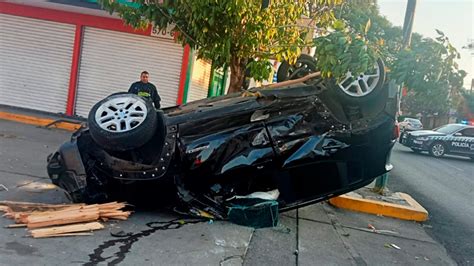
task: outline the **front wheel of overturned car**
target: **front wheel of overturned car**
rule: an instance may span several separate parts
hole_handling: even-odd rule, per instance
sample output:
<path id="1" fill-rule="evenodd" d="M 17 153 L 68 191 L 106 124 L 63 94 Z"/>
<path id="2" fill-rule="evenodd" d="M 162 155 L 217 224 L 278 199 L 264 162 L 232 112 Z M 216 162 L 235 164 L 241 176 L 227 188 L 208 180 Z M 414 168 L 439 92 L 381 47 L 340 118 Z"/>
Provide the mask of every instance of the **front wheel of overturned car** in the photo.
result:
<path id="1" fill-rule="evenodd" d="M 430 155 L 434 156 L 435 157 L 440 157 L 444 156 L 446 152 L 446 148 L 444 144 L 440 142 L 434 142 L 430 147 L 429 151 Z"/>
<path id="2" fill-rule="evenodd" d="M 89 114 L 88 118 L 89 128 L 91 136 L 95 142 L 105 149 L 116 151 L 124 151 L 140 147 L 147 143 L 155 133 L 157 125 L 157 114 L 151 102 L 141 97 L 134 94 L 124 93 L 116 93 L 106 98 L 94 105 Z"/>
<path id="3" fill-rule="evenodd" d="M 337 98 L 342 99 L 345 103 L 354 104 L 363 104 L 367 103 L 372 99 L 376 97 L 382 89 L 385 81 L 385 67 L 383 61 L 379 58 L 372 68 L 368 69 L 365 73 L 355 74 L 350 71 L 349 70 L 340 82 L 333 78 L 325 82 L 327 86 L 331 88 Z M 316 59 L 308 55 L 302 54 L 297 60 L 295 64 L 291 65 L 285 60 L 279 67 L 277 73 L 277 82 L 296 79 L 303 77 L 311 73 L 317 72 L 317 63 Z"/>
<path id="4" fill-rule="evenodd" d="M 379 95 L 382 90 L 385 80 L 385 67 L 382 60 L 378 59 L 372 68 L 363 73 L 356 75 L 349 71 L 342 80 L 338 82 L 333 79 L 330 80 L 329 86 L 338 98 L 342 99 L 346 104 L 368 104 Z"/>
<path id="5" fill-rule="evenodd" d="M 369 118 L 374 117 L 384 110 L 387 104 L 388 90 L 384 90 L 385 76 L 385 67 L 382 60 L 378 59 L 372 68 L 363 73 L 356 75 L 349 71 L 339 82 L 334 78 L 324 80 L 320 79 L 316 79 L 316 83 L 320 84 L 327 89 L 322 91 L 319 96 L 330 109 L 338 109 L 343 110 L 345 116 L 338 115 L 339 121 L 354 121 L 363 118 Z M 312 73 L 317 72 L 317 60 L 308 55 L 301 55 L 298 59 L 295 65 L 290 65 L 286 62 L 283 62 L 278 69 L 277 78 L 278 82 L 286 80 L 297 79 Z"/>

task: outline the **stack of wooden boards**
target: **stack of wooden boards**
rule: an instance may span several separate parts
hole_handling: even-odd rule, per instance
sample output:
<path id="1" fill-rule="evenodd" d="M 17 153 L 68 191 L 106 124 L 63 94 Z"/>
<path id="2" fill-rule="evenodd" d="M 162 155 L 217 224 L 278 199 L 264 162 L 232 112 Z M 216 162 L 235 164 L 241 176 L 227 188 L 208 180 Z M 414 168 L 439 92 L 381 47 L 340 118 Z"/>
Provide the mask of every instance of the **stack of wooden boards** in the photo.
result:
<path id="1" fill-rule="evenodd" d="M 22 202 L 0 201 L 0 211 L 4 212 L 3 216 L 14 220 L 16 223 L 6 227 L 10 228 L 27 227 L 31 236 L 35 238 L 86 235 L 92 235 L 91 231 L 105 228 L 99 221 L 106 221 L 110 219 L 126 220 L 132 212 L 121 210 L 126 207 L 126 203 L 113 202 L 101 204 L 85 205 L 87 204 L 63 204 L 57 205 Z"/>

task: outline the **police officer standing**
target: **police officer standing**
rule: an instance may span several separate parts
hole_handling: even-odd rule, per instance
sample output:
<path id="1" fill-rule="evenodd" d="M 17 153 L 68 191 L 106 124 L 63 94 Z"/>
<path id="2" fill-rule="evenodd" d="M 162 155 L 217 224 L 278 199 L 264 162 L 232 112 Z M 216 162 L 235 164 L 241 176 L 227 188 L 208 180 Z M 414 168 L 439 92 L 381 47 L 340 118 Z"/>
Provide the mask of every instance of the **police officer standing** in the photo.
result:
<path id="1" fill-rule="evenodd" d="M 158 93 L 156 88 L 152 83 L 148 82 L 149 77 L 149 73 L 146 71 L 142 71 L 140 77 L 140 81 L 134 82 L 130 87 L 128 91 L 128 93 L 133 93 L 152 101 L 153 102 L 156 109 L 160 109 L 160 103 L 161 99 Z"/>

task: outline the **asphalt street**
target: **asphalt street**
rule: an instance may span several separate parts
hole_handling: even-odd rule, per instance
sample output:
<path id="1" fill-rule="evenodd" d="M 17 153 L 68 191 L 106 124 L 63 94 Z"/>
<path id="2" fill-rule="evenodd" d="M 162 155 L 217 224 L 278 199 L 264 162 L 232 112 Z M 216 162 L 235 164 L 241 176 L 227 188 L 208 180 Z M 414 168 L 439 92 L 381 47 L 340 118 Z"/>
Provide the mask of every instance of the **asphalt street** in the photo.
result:
<path id="1" fill-rule="evenodd" d="M 391 191 L 407 192 L 429 211 L 429 220 L 423 224 L 427 233 L 444 245 L 448 252 L 456 262 L 462 265 L 474 265 L 474 162 L 468 158 L 453 156 L 447 156 L 438 159 L 430 156 L 426 153 L 416 154 L 409 149 L 397 143 L 392 153 L 392 161 L 394 168 L 390 175 L 388 186 Z"/>

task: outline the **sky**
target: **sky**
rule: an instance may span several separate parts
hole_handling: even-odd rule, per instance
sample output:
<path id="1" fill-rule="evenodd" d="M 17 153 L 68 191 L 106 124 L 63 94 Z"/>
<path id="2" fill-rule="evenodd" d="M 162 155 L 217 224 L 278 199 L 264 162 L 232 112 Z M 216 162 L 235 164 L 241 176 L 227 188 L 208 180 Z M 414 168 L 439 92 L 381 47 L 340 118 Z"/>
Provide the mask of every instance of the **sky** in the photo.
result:
<path id="1" fill-rule="evenodd" d="M 474 0 L 417 0 L 413 31 L 421 34 L 426 37 L 438 37 L 435 29 L 439 29 L 448 36 L 452 44 L 461 54 L 461 59 L 457 61 L 461 69 L 465 70 L 468 74 L 464 81 L 464 87 L 469 89 L 471 85 L 471 81 L 474 77 L 474 50 L 461 49 L 467 45 L 470 40 L 474 39 Z M 386 17 L 395 26 L 403 26 L 406 7 L 408 0 L 378 0 L 378 4 L 380 9 L 380 13 Z"/>

